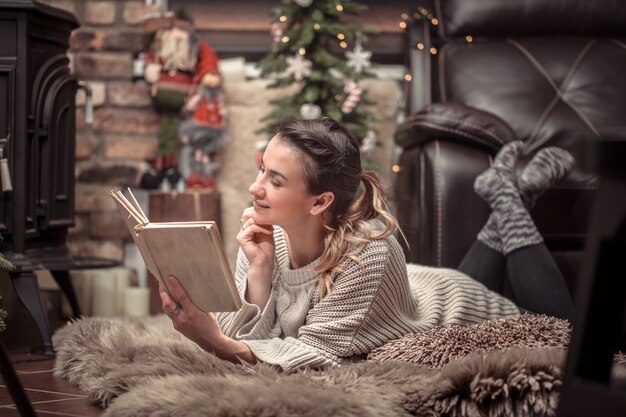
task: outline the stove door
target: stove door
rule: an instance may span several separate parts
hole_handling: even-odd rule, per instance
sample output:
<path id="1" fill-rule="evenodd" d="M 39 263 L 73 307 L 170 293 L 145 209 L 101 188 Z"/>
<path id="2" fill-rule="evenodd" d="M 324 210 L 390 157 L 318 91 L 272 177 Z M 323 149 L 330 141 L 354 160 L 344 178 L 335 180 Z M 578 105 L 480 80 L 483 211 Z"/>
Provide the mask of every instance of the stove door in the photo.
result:
<path id="1" fill-rule="evenodd" d="M 66 229 L 74 224 L 74 196 L 75 182 L 74 178 L 75 154 L 75 96 L 77 88 L 77 78 L 69 73 L 66 56 L 55 56 L 42 67 L 46 70 L 36 78 L 41 86 L 37 98 L 35 123 L 36 131 L 33 144 L 35 160 L 38 165 L 35 190 L 36 222 L 38 231 L 43 232 L 50 229 Z"/>

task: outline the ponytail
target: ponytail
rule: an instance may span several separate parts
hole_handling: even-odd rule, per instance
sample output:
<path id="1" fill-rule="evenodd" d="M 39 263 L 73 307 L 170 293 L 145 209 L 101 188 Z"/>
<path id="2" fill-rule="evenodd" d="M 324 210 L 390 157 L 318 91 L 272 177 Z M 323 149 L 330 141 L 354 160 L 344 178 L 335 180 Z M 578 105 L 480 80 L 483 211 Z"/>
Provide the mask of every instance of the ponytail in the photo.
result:
<path id="1" fill-rule="evenodd" d="M 319 290 L 321 298 L 330 293 L 336 275 L 343 271 L 342 265 L 345 260 L 352 259 L 362 267 L 362 262 L 357 254 L 372 240 L 381 239 L 393 234 L 400 227 L 395 217 L 391 214 L 385 201 L 386 197 L 378 176 L 373 172 L 362 171 L 360 177 L 365 189 L 348 210 L 346 214 L 337 218 L 334 225 L 325 225 L 327 233 L 324 239 L 324 249 L 319 263 L 313 270 L 322 274 Z M 381 220 L 385 226 L 381 232 L 375 234 L 368 221 L 375 218 Z"/>

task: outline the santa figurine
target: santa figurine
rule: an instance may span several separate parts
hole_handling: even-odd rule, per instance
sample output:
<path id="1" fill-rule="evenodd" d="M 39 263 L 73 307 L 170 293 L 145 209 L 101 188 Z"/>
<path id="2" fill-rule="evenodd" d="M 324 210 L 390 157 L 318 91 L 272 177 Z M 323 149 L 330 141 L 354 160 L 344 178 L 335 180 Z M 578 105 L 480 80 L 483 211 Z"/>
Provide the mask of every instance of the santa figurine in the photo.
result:
<path id="1" fill-rule="evenodd" d="M 217 155 L 224 141 L 225 108 L 222 87 L 222 78 L 219 72 L 214 71 L 205 74 L 196 92 L 186 104 L 185 109 L 192 116 L 181 124 L 179 128 L 179 138 L 182 146 L 180 154 L 180 164 L 189 187 L 214 188 L 214 177 L 219 167 Z"/>
<path id="2" fill-rule="evenodd" d="M 153 35 L 153 41 L 147 54 L 144 76 L 147 82 L 151 84 L 151 94 L 153 105 L 160 115 L 159 150 L 159 157 L 155 166 L 163 166 L 157 162 L 161 159 L 176 160 L 180 141 L 180 133 L 181 115 L 185 115 L 188 101 L 214 76 L 209 74 L 218 73 L 218 59 L 213 49 L 205 42 L 199 40 L 191 22 L 183 16 L 163 16 L 144 20 L 144 31 Z M 150 178 L 142 178 L 142 184 L 154 185 Z M 176 165 L 181 172 L 187 168 L 177 161 L 172 165 Z M 155 176 L 154 172 L 147 172 L 144 176 Z"/>

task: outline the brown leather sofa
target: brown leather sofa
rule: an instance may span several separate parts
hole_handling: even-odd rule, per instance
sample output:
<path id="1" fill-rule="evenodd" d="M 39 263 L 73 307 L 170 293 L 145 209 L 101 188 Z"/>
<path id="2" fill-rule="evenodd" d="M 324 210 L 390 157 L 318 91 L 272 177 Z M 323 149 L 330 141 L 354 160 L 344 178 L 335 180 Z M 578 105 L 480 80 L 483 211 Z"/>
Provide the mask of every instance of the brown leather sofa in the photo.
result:
<path id="1" fill-rule="evenodd" d="M 626 133 L 626 3 L 622 0 L 497 0 L 443 0 L 422 3 L 408 23 L 408 61 L 412 80 L 408 86 L 407 116 L 395 134 L 396 143 L 402 148 L 395 190 L 398 216 L 410 247 L 406 249 L 407 260 L 428 265 L 456 267 L 488 217 L 489 207 L 472 192 L 474 178 L 486 168 L 503 143 L 520 138 L 525 144 L 519 170 L 541 147 L 558 146 L 569 150 L 580 164 L 574 171 L 540 199 L 531 213 L 573 292 L 576 283 L 596 181 L 593 174 L 582 169 L 590 142 L 600 140 L 605 134 Z"/>

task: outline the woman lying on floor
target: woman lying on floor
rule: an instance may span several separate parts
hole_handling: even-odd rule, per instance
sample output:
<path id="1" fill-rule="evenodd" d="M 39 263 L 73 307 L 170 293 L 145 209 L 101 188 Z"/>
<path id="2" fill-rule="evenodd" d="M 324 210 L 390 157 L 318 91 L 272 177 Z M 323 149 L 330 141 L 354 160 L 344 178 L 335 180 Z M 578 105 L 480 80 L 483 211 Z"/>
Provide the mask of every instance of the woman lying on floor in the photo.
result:
<path id="1" fill-rule="evenodd" d="M 260 361 L 279 366 L 287 372 L 304 367 L 322 367 L 336 365 L 364 355 L 389 341 L 439 325 L 480 322 L 488 319 L 509 317 L 525 312 L 542 313 L 567 319 L 572 314 L 572 302 L 564 281 L 527 211 L 541 193 L 571 170 L 574 158 L 559 148 L 546 148 L 537 153 L 518 178 L 514 168 L 522 142 L 512 142 L 502 148 L 491 167 L 476 179 L 475 190 L 492 207 L 492 214 L 458 270 L 436 268 L 406 264 L 402 249 L 393 234 L 399 226 L 385 205 L 382 188 L 375 174 L 362 171 L 358 143 L 341 125 L 329 118 L 317 121 L 292 120 L 284 124 L 268 145 L 259 174 L 249 190 L 254 199 L 253 207 L 244 210 L 241 229 L 237 237 L 240 247 L 236 268 L 237 285 L 245 304 L 235 313 L 205 314 L 192 304 L 174 277 L 170 277 L 179 305 L 161 288 L 162 308 L 171 318 L 176 329 L 205 349 L 225 360 L 255 362 Z M 507 266 L 520 307 L 497 293 Z M 365 190 L 355 202 L 361 182 Z"/>

